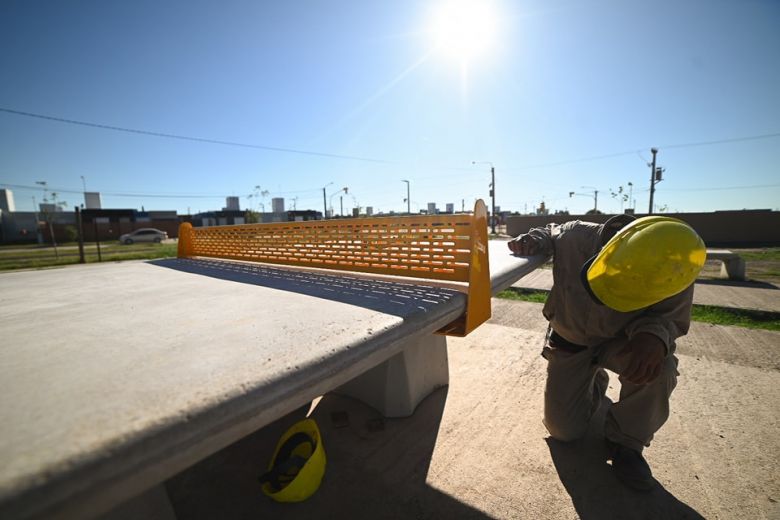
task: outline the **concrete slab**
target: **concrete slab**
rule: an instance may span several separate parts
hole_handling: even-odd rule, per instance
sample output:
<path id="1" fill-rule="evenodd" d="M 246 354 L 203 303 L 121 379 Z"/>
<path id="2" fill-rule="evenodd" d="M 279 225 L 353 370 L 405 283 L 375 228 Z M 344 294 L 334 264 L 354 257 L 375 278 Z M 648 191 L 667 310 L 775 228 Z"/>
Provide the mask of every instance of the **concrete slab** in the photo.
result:
<path id="1" fill-rule="evenodd" d="M 170 260 L 77 266 L 72 268 L 0 274 L 0 328 L 5 336 L 0 351 L 0 516 L 85 517 L 103 512 L 120 501 L 137 494 L 399 353 L 409 341 L 426 337 L 461 314 L 466 306 L 463 293 L 450 288 L 329 273 L 305 273 L 275 267 L 204 260 Z M 491 270 L 496 273 L 496 291 L 536 266 L 491 243 Z"/>
<path id="2" fill-rule="evenodd" d="M 604 461 L 602 426 L 604 407 L 585 439 L 566 445 L 549 439 L 541 422 L 545 361 L 539 355 L 546 326 L 538 304 L 494 300 L 494 319 L 466 338 L 449 341 L 451 384 L 426 398 L 411 418 L 385 420 L 377 430 L 375 412 L 361 403 L 340 396 L 326 395 L 312 411 L 322 430 L 329 465 L 321 488 L 310 500 L 299 504 L 277 504 L 261 494 L 254 478 L 263 471 L 279 435 L 301 415 L 283 418 L 167 482 L 168 494 L 179 519 L 282 517 L 287 518 L 489 518 L 582 519 L 735 518 L 773 519 L 780 517 L 780 438 L 778 432 L 780 374 L 776 364 L 767 365 L 766 357 L 780 355 L 780 333 L 765 331 L 734 332 L 733 328 L 695 324 L 678 347 L 681 377 L 672 399 L 672 416 L 645 453 L 661 486 L 647 494 L 632 492 L 617 481 Z M 349 425 L 339 428 L 329 419 L 333 411 L 348 412 Z M 608 396 L 616 400 L 619 386 L 613 373 Z"/>
<path id="3" fill-rule="evenodd" d="M 702 305 L 712 305 L 730 308 L 747 309 L 774 312 L 780 312 L 780 287 L 764 282 L 740 282 L 736 281 L 699 279 L 695 282 L 694 303 Z M 512 287 L 542 290 L 550 291 L 553 284 L 552 270 L 543 268 L 536 270 L 513 283 Z"/>

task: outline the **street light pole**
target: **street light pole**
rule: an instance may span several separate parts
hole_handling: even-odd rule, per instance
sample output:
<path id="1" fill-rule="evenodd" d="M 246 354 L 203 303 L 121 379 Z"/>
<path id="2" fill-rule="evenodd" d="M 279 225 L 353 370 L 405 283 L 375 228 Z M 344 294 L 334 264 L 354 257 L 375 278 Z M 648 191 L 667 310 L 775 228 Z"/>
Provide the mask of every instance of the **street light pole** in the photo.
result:
<path id="1" fill-rule="evenodd" d="M 491 188 L 490 193 L 492 200 L 491 220 L 492 224 L 492 232 L 495 236 L 496 232 L 496 225 L 497 219 L 495 201 L 495 169 L 491 163 Z"/>
<path id="2" fill-rule="evenodd" d="M 491 168 L 491 176 L 490 191 L 489 193 L 491 197 L 491 223 L 492 233 L 496 235 L 496 226 L 497 222 L 495 200 L 495 169 L 493 163 L 489 161 L 472 161 L 472 165 L 481 164 L 489 164 Z"/>
<path id="3" fill-rule="evenodd" d="M 345 187 L 341 189 L 330 195 L 330 207 L 333 208 L 333 198 L 338 194 L 342 192 L 345 194 L 348 193 L 348 187 Z M 342 214 L 343 212 L 343 205 L 342 207 Z"/>
<path id="4" fill-rule="evenodd" d="M 594 213 L 597 212 L 598 190 L 595 188 L 591 186 L 581 186 L 581 188 L 591 188 L 595 191 L 593 192 L 594 204 L 594 210 L 593 208 Z M 585 196 L 590 197 L 590 195 L 588 194 L 577 193 L 573 191 L 569 192 L 569 198 L 573 197 L 574 195 L 581 196 Z"/>
<path id="5" fill-rule="evenodd" d="M 406 197 L 407 203 L 407 214 L 411 216 L 410 205 L 410 181 L 408 180 L 402 180 L 403 183 L 404 181 L 407 185 L 407 199 Z"/>

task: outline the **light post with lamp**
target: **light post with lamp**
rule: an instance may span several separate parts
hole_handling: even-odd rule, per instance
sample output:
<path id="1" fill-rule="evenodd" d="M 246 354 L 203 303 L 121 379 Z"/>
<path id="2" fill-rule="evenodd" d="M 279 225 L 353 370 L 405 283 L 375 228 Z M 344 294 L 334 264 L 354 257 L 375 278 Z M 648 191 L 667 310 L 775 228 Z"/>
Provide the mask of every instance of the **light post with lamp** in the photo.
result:
<path id="1" fill-rule="evenodd" d="M 595 187 L 589 186 L 581 186 L 581 188 L 590 188 L 594 190 L 592 195 L 594 199 L 594 210 L 593 208 L 594 213 L 598 211 L 597 207 L 598 197 L 598 191 Z M 575 195 L 580 196 L 584 196 L 591 197 L 591 195 L 590 194 L 586 194 L 578 193 L 571 191 L 573 192 L 569 192 L 569 196 L 570 198 Z"/>
<path id="2" fill-rule="evenodd" d="M 406 200 L 407 204 L 407 215 L 411 215 L 410 206 L 410 181 L 408 180 L 402 180 L 403 183 L 404 181 L 407 185 L 407 196 Z"/>
<path id="3" fill-rule="evenodd" d="M 333 209 L 333 197 L 341 193 L 347 194 L 348 192 L 348 187 L 345 187 L 333 193 L 330 197 L 331 217 L 332 217 L 334 212 Z M 342 214 L 343 212 L 343 205 L 342 207 Z"/>
<path id="4" fill-rule="evenodd" d="M 495 169 L 493 163 L 489 161 L 472 161 L 472 165 L 481 164 L 489 164 L 491 168 L 491 176 L 490 191 L 489 193 L 491 197 L 491 224 L 492 234 L 496 235 L 496 227 L 497 221 L 495 201 Z"/>

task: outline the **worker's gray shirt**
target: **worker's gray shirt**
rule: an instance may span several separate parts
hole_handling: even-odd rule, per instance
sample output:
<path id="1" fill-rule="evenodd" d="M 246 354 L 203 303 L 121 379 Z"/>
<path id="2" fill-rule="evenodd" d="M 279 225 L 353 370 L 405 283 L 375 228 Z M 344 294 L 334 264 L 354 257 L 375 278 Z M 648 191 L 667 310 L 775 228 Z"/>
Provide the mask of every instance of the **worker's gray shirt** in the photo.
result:
<path id="1" fill-rule="evenodd" d="M 541 246 L 545 254 L 554 256 L 553 269 L 554 285 L 542 313 L 551 323 L 553 330 L 572 343 L 589 346 L 594 346 L 622 336 L 628 339 L 641 332 L 651 333 L 663 341 L 669 354 L 673 349 L 675 339 L 686 334 L 689 328 L 693 291 L 693 284 L 682 292 L 649 307 L 631 312 L 620 312 L 595 302 L 581 282 L 581 271 L 585 262 L 598 253 L 602 246 L 601 225 L 579 221 L 572 221 L 561 225 L 551 224 L 544 228 L 533 228 L 529 233 Z"/>

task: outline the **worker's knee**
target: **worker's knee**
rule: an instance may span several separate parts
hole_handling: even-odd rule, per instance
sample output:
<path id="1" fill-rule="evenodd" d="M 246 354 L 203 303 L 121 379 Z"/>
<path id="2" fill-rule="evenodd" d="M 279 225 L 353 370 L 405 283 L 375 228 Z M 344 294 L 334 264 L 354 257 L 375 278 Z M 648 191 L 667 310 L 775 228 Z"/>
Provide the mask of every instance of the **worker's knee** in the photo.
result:
<path id="1" fill-rule="evenodd" d="M 677 368 L 678 366 L 678 359 L 673 355 L 669 355 L 665 361 L 656 383 L 664 387 L 670 395 L 676 386 L 679 373 Z"/>
<path id="2" fill-rule="evenodd" d="M 575 418 L 567 417 L 545 411 L 545 416 L 543 422 L 551 437 L 562 442 L 570 442 L 581 438 L 586 435 L 588 428 L 588 421 L 581 418 Z"/>

